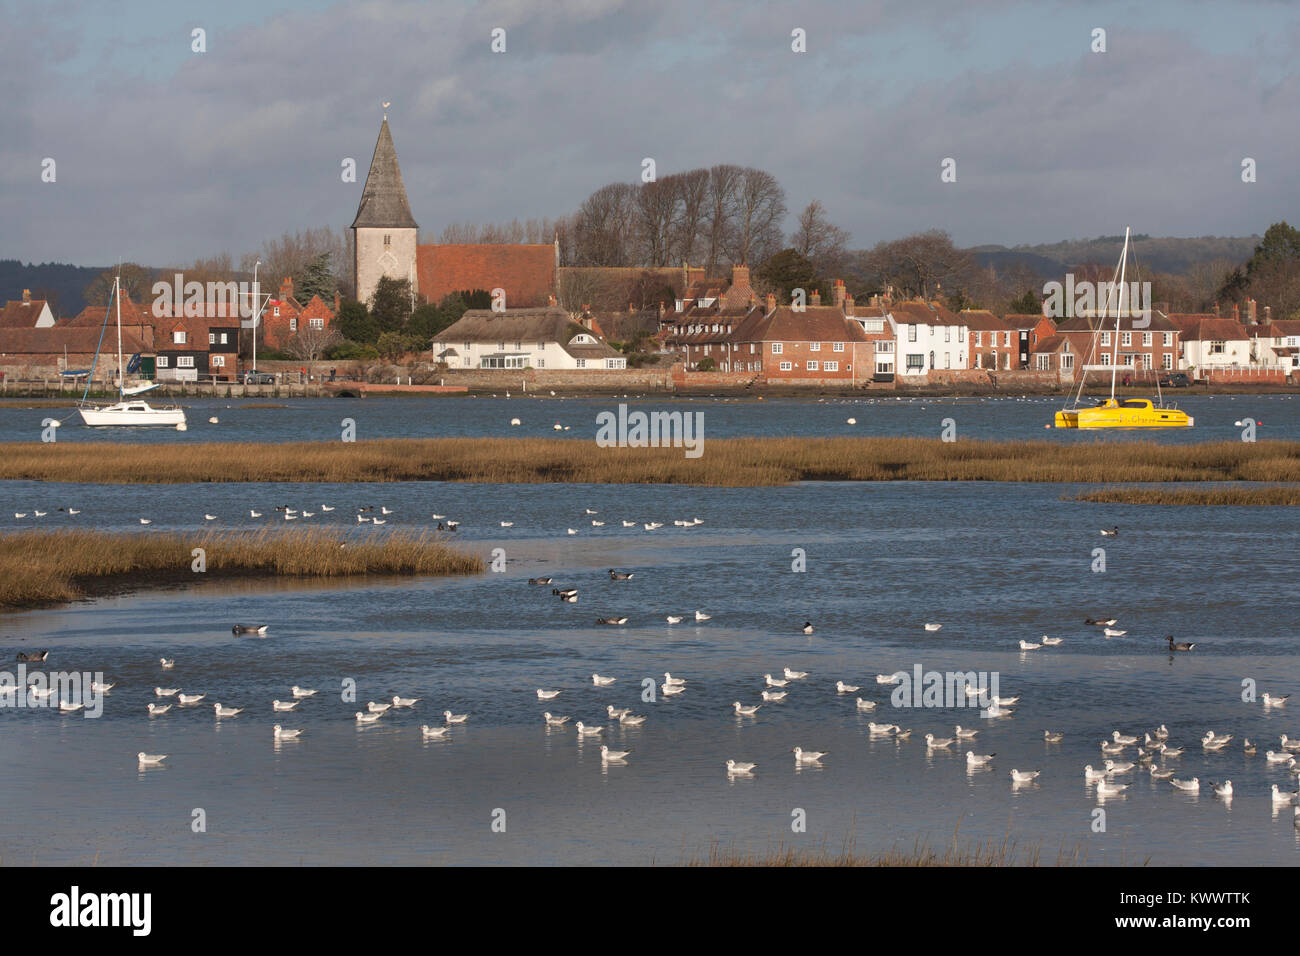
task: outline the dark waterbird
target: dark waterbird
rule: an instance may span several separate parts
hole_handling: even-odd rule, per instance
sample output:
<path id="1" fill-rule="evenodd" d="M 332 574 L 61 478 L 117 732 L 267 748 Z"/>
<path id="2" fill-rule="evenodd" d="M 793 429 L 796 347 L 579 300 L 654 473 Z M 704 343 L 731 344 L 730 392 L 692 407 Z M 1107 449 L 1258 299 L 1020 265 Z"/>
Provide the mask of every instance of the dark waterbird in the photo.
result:
<path id="1" fill-rule="evenodd" d="M 43 651 L 29 652 L 18 652 L 17 657 L 17 662 L 30 663 L 37 663 L 45 661 L 49 653 L 48 649 Z"/>
<path id="2" fill-rule="evenodd" d="M 532 578 L 528 579 L 529 585 L 548 585 L 552 583 L 552 577 L 544 577 L 542 578 Z"/>
<path id="3" fill-rule="evenodd" d="M 608 573 L 609 573 L 611 580 L 618 581 L 630 580 L 633 576 L 633 572 L 619 572 L 613 569 L 609 569 Z"/>
<path id="4" fill-rule="evenodd" d="M 1171 652 L 1185 652 L 1190 651 L 1196 646 L 1194 642 L 1175 642 L 1172 635 L 1168 635 L 1166 638 Z"/>
<path id="5" fill-rule="evenodd" d="M 270 625 L 247 625 L 237 624 L 232 627 L 232 633 L 237 635 L 240 634 L 253 634 L 264 635 L 267 631 Z"/>

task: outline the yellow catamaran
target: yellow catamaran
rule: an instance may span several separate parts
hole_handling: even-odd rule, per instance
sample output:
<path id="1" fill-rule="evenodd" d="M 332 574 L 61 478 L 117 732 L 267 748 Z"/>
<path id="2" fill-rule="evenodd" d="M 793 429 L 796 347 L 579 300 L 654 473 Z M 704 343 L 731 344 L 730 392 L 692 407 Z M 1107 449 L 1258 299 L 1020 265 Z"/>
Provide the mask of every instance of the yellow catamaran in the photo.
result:
<path id="1" fill-rule="evenodd" d="M 1057 412 L 1055 416 L 1055 428 L 1159 428 L 1192 427 L 1195 423 L 1193 417 L 1171 405 L 1164 404 L 1157 377 L 1157 403 L 1147 399 L 1117 399 L 1115 394 L 1118 369 L 1118 351 L 1121 334 L 1120 325 L 1125 314 L 1124 301 L 1126 290 L 1126 267 L 1130 230 L 1126 228 L 1124 245 L 1116 272 L 1118 287 L 1113 280 L 1107 293 L 1106 304 L 1094 335 L 1093 347 L 1094 351 L 1113 297 L 1115 304 L 1114 349 L 1111 360 L 1112 375 L 1110 397 L 1094 405 L 1085 406 L 1080 403 L 1087 376 L 1086 366 L 1082 373 L 1079 390 L 1072 405 Z M 1128 310 L 1131 317 L 1131 301 Z"/>

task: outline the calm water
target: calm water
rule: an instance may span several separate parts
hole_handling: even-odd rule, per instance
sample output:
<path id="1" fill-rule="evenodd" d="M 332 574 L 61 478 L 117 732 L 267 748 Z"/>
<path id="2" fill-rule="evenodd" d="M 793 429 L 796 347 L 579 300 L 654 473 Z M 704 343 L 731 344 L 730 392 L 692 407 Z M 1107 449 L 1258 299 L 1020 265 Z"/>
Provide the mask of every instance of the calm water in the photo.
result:
<path id="1" fill-rule="evenodd" d="M 1071 487 L 967 484 L 838 484 L 756 489 L 408 484 L 103 487 L 4 483 L 4 512 L 50 507 L 49 521 L 107 528 L 196 529 L 206 526 L 258 527 L 248 508 L 337 506 L 325 519 L 360 536 L 430 525 L 434 512 L 462 520 L 461 546 L 484 555 L 503 547 L 508 569 L 465 580 L 385 580 L 356 586 L 251 582 L 152 592 L 0 618 L 10 649 L 50 647 L 49 668 L 100 671 L 117 684 L 96 721 L 42 710 L 0 709 L 0 758 L 11 773 L 0 793 L 0 853 L 5 863 L 348 863 L 676 863 L 717 841 L 758 852 L 780 841 L 837 847 L 852 830 L 862 852 L 969 838 L 1041 843 L 1045 858 L 1079 846 L 1094 863 L 1296 864 L 1300 845 L 1289 809 L 1273 814 L 1267 786 L 1294 780 L 1261 756 L 1284 733 L 1300 737 L 1300 715 L 1240 701 L 1242 679 L 1279 694 L 1298 688 L 1295 518 L 1288 509 L 1141 508 L 1060 501 Z M 1186 750 L 1178 775 L 1234 781 L 1236 800 L 1188 796 L 1140 774 L 1123 797 L 1106 800 L 1107 832 L 1090 832 L 1096 798 L 1081 777 L 1084 763 L 1100 764 L 1099 741 L 1115 729 L 1139 734 L 1165 722 Z M 874 675 L 919 665 L 929 670 L 997 671 L 1002 695 L 1023 695 L 1012 718 L 981 722 L 972 709 L 893 709 Z M 543 709 L 606 726 L 610 746 L 633 751 L 627 765 L 602 767 L 597 746 L 542 726 Z M 926 755 L 923 734 L 951 735 L 955 723 L 982 727 L 976 752 L 997 754 L 992 771 L 968 774 L 961 751 Z M 359 730 L 339 688 L 350 677 L 364 701 L 419 695 L 417 706 Z M 789 666 L 811 674 L 752 720 L 737 720 L 730 702 L 758 703 L 763 674 Z M 838 678 L 882 703 L 879 719 L 915 729 L 910 741 L 872 740 Z M 210 695 L 200 706 L 149 718 L 144 709 L 156 683 Z M 640 680 L 670 671 L 690 681 L 685 695 L 643 703 Z M 472 715 L 446 742 L 423 742 L 418 728 L 446 709 Z M 580 589 L 579 604 L 564 604 L 526 579 L 543 574 Z M 291 715 L 270 711 L 293 683 L 321 690 Z M 620 728 L 603 718 L 606 703 L 649 716 L 643 728 Z M 393 509 L 385 527 L 355 526 L 355 507 L 374 504 Z M 1204 755 L 1197 740 L 1208 729 L 1239 736 L 1223 754 Z M 1128 635 L 1106 641 L 1083 617 L 1117 616 Z M 796 770 L 791 747 L 829 751 L 821 768 Z M 1047 633 L 1065 638 L 1063 646 L 1020 653 L 1015 642 Z M 754 779 L 727 780 L 725 759 L 758 762 Z M 266 639 L 232 637 L 234 621 L 270 623 Z M 1010 768 L 1043 770 L 1038 786 L 1012 790 Z M 136 751 L 170 754 L 164 769 L 137 771 Z M 302 741 L 272 744 L 275 723 L 307 729 Z M 1172 659 L 1160 640 L 1167 633 L 1199 646 Z M 699 609 L 713 620 L 669 626 L 663 617 Z M 248 708 L 238 719 L 216 721 L 214 701 Z M 843 417 L 843 410 L 802 404 L 802 416 Z M 1106 547 L 1107 572 L 1091 573 L 1092 548 Z M 807 834 L 790 834 L 793 809 L 807 811 Z M 621 527 L 622 519 L 666 522 L 658 531 Z M 791 572 L 793 548 L 806 549 L 807 573 Z M 207 833 L 191 832 L 193 809 L 206 811 Z M 1063 745 L 1044 745 L 1043 728 L 1065 731 Z M 595 626 L 604 615 L 627 615 L 626 627 Z M 635 571 L 633 581 L 610 582 L 608 567 Z M 619 678 L 610 689 L 592 686 L 593 671 Z M 1258 758 L 1242 754 L 1242 734 L 1261 744 Z M 506 833 L 491 831 L 494 810 L 505 810 Z M 537 687 L 562 690 L 557 701 L 539 702 Z M 74 520 L 54 513 L 59 504 L 84 509 Z M 994 420 L 1012 403 L 979 406 Z M 671 520 L 699 517 L 704 524 L 683 530 Z M 1123 530 L 1114 540 L 1096 534 L 1113 523 Z M 158 657 L 178 660 L 164 676 Z"/>
<path id="2" fill-rule="evenodd" d="M 1300 402 L 1292 395 L 1181 396 L 1175 392 L 1168 397 L 1195 417 L 1194 429 L 1155 430 L 1137 435 L 1124 431 L 1085 433 L 1044 429 L 1062 403 L 1061 398 L 901 399 L 896 398 L 725 400 L 630 395 L 626 400 L 632 409 L 704 411 L 706 437 L 751 436 L 938 435 L 946 417 L 955 420 L 958 437 L 990 439 L 1042 438 L 1066 441 L 1148 440 L 1182 442 L 1239 439 L 1241 429 L 1232 423 L 1248 417 L 1259 421 L 1258 438 L 1300 439 Z M 70 401 L 67 408 L 0 407 L 0 441 L 38 441 L 45 418 L 66 419 L 59 442 L 130 441 L 181 443 L 236 441 L 272 442 L 338 439 L 343 418 L 355 419 L 357 438 L 555 435 L 555 423 L 570 429 L 560 437 L 594 437 L 598 413 L 616 408 L 622 397 L 562 398 L 516 395 L 508 399 L 483 397 L 332 399 L 268 399 L 259 402 L 282 407 L 260 408 L 229 401 L 185 401 L 190 430 L 181 434 L 171 429 L 92 429 L 81 426 Z M 511 418 L 520 418 L 520 426 L 510 426 Z"/>

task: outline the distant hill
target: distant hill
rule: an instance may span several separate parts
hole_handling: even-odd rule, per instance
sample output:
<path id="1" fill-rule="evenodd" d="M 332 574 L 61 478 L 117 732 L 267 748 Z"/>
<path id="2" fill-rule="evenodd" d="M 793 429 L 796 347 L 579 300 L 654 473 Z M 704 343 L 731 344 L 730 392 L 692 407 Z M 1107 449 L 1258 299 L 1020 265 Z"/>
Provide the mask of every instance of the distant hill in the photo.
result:
<path id="1" fill-rule="evenodd" d="M 83 291 L 90 282 L 109 267 L 84 267 L 59 263 L 24 264 L 17 260 L 0 260 L 0 306 L 6 301 L 20 299 L 24 289 L 31 289 L 34 298 L 48 298 L 51 302 L 51 310 L 58 319 L 78 314 L 85 306 Z"/>
<path id="2" fill-rule="evenodd" d="M 1002 270 L 1021 263 L 1043 278 L 1058 275 L 1072 267 L 1086 263 L 1113 264 L 1118 260 L 1124 237 L 1120 235 L 1062 241 L 1057 243 L 1009 247 L 997 245 L 976 246 L 970 249 L 978 264 Z M 1222 260 L 1241 263 L 1249 259 L 1261 237 L 1229 237 L 1165 238 L 1137 235 L 1131 237 L 1131 247 L 1139 266 L 1155 271 L 1182 274 L 1195 265 Z"/>

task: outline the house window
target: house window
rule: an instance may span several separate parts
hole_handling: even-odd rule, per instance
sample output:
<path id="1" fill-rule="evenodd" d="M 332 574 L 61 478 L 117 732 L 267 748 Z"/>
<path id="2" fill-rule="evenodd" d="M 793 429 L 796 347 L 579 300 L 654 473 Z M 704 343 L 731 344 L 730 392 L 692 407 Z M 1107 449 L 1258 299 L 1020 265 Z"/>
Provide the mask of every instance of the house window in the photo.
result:
<path id="1" fill-rule="evenodd" d="M 1216 355 L 1223 354 L 1225 350 L 1225 341 L 1211 341 L 1210 344 L 1209 352 Z"/>
<path id="2" fill-rule="evenodd" d="M 576 359 L 576 368 L 586 368 L 586 359 Z"/>
<path id="3" fill-rule="evenodd" d="M 289 330 L 292 332 L 296 332 L 298 327 L 298 321 L 296 317 L 294 318 L 290 318 L 289 323 Z"/>
<path id="4" fill-rule="evenodd" d="M 894 344 L 893 340 L 877 340 L 875 343 L 875 353 L 893 353 L 894 349 Z"/>
<path id="5" fill-rule="evenodd" d="M 220 344 L 228 344 L 228 333 L 220 333 Z"/>
<path id="6" fill-rule="evenodd" d="M 982 347 L 983 343 L 982 335 L 982 331 L 976 331 L 975 336 L 975 342 L 974 344 L 976 348 Z"/>
<path id="7" fill-rule="evenodd" d="M 177 368 L 195 368 L 194 356 L 177 356 Z"/>
<path id="8" fill-rule="evenodd" d="M 823 370 L 827 372 L 838 372 L 839 368 L 839 364 L 838 361 L 827 361 L 823 363 Z"/>
<path id="9" fill-rule="evenodd" d="M 833 344 L 833 352 L 844 352 L 844 342 L 837 342 Z"/>
<path id="10" fill-rule="evenodd" d="M 819 371 L 819 362 L 815 360 L 811 360 L 806 363 L 806 367 L 808 371 Z"/>
<path id="11" fill-rule="evenodd" d="M 810 351 L 816 352 L 820 350 L 821 346 L 821 342 L 811 342 L 810 345 Z"/>
<path id="12" fill-rule="evenodd" d="M 944 355 L 945 360 L 944 365 L 945 368 L 951 368 L 951 352 L 945 352 Z M 995 357 L 995 364 L 996 362 L 996 355 Z"/>
<path id="13" fill-rule="evenodd" d="M 1143 347 L 1148 347 L 1152 345 L 1153 337 L 1152 332 L 1143 332 L 1142 343 Z"/>
<path id="14" fill-rule="evenodd" d="M 1163 345 L 1166 347 L 1171 347 L 1173 344 L 1173 332 L 1163 332 Z"/>
<path id="15" fill-rule="evenodd" d="M 280 306 L 275 306 L 273 310 L 273 314 L 276 318 L 280 316 Z"/>
<path id="16" fill-rule="evenodd" d="M 1148 352 L 1146 353 L 1142 353 L 1142 367 L 1148 371 L 1152 368 L 1152 355 Z"/>
<path id="17" fill-rule="evenodd" d="M 159 355 L 156 359 L 156 368 L 165 368 L 169 367 L 169 357 L 164 355 Z"/>
<path id="18" fill-rule="evenodd" d="M 1103 331 L 1101 337 L 1101 346 L 1111 346 L 1111 333 L 1107 331 Z"/>
<path id="19" fill-rule="evenodd" d="M 1128 331 L 1121 332 L 1121 347 L 1130 347 L 1132 344 L 1132 333 Z"/>
<path id="20" fill-rule="evenodd" d="M 894 370 L 894 366 L 892 361 L 877 361 L 876 366 L 876 374 L 892 374 Z"/>
<path id="21" fill-rule="evenodd" d="M 1050 370 L 1050 355 L 1045 353 L 1036 354 L 1036 367 L 1038 371 L 1045 371 Z"/>
<path id="22" fill-rule="evenodd" d="M 186 332 L 183 330 L 174 330 L 173 335 L 173 344 L 186 344 Z"/>
<path id="23" fill-rule="evenodd" d="M 755 343 L 750 343 L 750 354 L 756 354 L 756 347 Z"/>
<path id="24" fill-rule="evenodd" d="M 1074 354 L 1061 354 L 1060 364 L 1063 371 L 1072 371 L 1074 367 Z"/>
<path id="25" fill-rule="evenodd" d="M 906 357 L 906 367 L 909 372 L 923 370 L 925 366 L 924 355 L 921 353 L 909 353 Z"/>
<path id="26" fill-rule="evenodd" d="M 545 351 L 546 344 L 545 342 L 539 341 L 537 344 L 537 349 L 541 351 Z"/>
<path id="27" fill-rule="evenodd" d="M 917 324 L 912 324 L 908 326 L 908 333 L 907 340 L 910 342 L 917 342 Z"/>
<path id="28" fill-rule="evenodd" d="M 384 234 L 383 244 L 386 250 L 388 248 L 391 246 L 391 234 Z"/>
<path id="29" fill-rule="evenodd" d="M 1167 352 L 1163 354 L 1162 361 L 1162 368 L 1165 370 L 1172 370 L 1172 353 Z"/>
<path id="30" fill-rule="evenodd" d="M 313 318 L 309 320 L 310 327 L 314 329 L 321 330 L 324 328 L 324 322 L 323 318 Z"/>
<path id="31" fill-rule="evenodd" d="M 210 358 L 210 363 L 212 367 L 225 367 L 225 355 L 212 355 Z"/>
<path id="32" fill-rule="evenodd" d="M 944 338 L 945 342 L 951 342 L 951 334 L 952 330 L 951 326 L 944 325 L 945 333 Z"/>
<path id="33" fill-rule="evenodd" d="M 792 363 L 789 361 L 782 361 L 780 364 L 780 371 L 792 371 Z"/>
<path id="34" fill-rule="evenodd" d="M 781 354 L 783 351 L 783 343 L 776 342 L 772 344 L 772 354 Z"/>
<path id="35" fill-rule="evenodd" d="M 1108 353 L 1102 353 L 1100 357 L 1100 364 L 1103 366 L 1111 366 L 1111 355 Z"/>
<path id="36" fill-rule="evenodd" d="M 210 332 L 208 336 L 209 344 L 215 344 L 216 339 L 215 334 Z"/>

